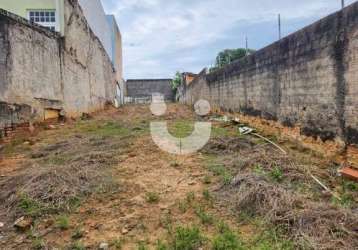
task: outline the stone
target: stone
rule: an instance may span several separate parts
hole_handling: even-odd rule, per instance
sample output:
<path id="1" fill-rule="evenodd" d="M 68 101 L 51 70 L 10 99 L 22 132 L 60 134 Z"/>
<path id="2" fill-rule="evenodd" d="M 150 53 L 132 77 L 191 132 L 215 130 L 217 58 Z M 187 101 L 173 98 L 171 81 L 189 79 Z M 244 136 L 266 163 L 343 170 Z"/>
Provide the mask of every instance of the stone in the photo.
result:
<path id="1" fill-rule="evenodd" d="M 105 250 L 109 249 L 109 244 L 105 242 L 104 242 L 100 244 L 99 247 L 100 250 Z"/>
<path id="2" fill-rule="evenodd" d="M 122 234 L 124 235 L 128 234 L 129 230 L 127 228 L 123 228 L 121 231 Z"/>
<path id="3" fill-rule="evenodd" d="M 30 218 L 25 218 L 24 216 L 22 217 L 21 217 L 14 222 L 14 227 L 18 229 L 19 230 L 24 231 L 28 230 L 32 226 L 33 220 Z"/>
<path id="4" fill-rule="evenodd" d="M 54 125 L 48 125 L 48 128 L 53 130 L 54 129 L 58 128 Z"/>
<path id="5" fill-rule="evenodd" d="M 191 185 L 191 186 L 196 184 L 196 181 L 191 181 L 187 184 Z"/>
<path id="6" fill-rule="evenodd" d="M 0 222 L 0 228 L 4 227 L 4 223 Z"/>

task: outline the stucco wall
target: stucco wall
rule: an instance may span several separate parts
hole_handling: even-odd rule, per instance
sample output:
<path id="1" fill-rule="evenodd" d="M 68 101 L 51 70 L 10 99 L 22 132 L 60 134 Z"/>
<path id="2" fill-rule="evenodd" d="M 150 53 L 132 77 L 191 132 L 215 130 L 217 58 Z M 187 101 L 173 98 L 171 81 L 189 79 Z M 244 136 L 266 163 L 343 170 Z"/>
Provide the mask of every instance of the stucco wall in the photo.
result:
<path id="1" fill-rule="evenodd" d="M 349 143 L 358 143 L 358 6 L 358 2 L 341 11 L 331 15 L 261 50 L 246 58 L 208 75 L 202 74 L 187 87 L 181 101 L 192 105 L 199 99 L 207 99 L 214 108 L 257 116 L 278 121 L 287 126 L 297 126 L 301 128 L 301 133 L 308 136 L 319 137 L 324 140 L 331 140 L 338 137 Z"/>
<path id="2" fill-rule="evenodd" d="M 39 26 L 34 26 L 24 20 L 4 12 L 0 14 L 0 101 L 8 104 L 27 105 L 31 107 L 30 119 L 41 120 L 44 116 L 45 108 L 64 110 L 67 116 L 77 116 L 83 113 L 89 113 L 103 108 L 106 102 L 113 102 L 115 94 L 115 74 L 110 60 L 100 42 L 90 29 L 83 15 L 79 6 L 75 0 L 65 0 L 65 21 L 67 25 L 64 38 Z M 0 121 L 4 115 L 0 113 Z"/>
<path id="3" fill-rule="evenodd" d="M 107 18 L 100 0 L 79 0 L 80 5 L 86 18 L 89 25 L 94 33 L 99 39 L 102 43 L 109 57 L 113 60 L 112 46 L 111 39 L 111 29 L 109 24 Z"/>
<path id="4" fill-rule="evenodd" d="M 121 34 L 114 16 L 112 15 L 107 15 L 107 22 L 109 23 L 111 30 L 111 34 L 112 54 L 112 61 L 114 65 L 116 72 L 117 81 L 119 82 L 122 81 L 123 77 L 123 66 L 122 45 L 122 39 Z"/>

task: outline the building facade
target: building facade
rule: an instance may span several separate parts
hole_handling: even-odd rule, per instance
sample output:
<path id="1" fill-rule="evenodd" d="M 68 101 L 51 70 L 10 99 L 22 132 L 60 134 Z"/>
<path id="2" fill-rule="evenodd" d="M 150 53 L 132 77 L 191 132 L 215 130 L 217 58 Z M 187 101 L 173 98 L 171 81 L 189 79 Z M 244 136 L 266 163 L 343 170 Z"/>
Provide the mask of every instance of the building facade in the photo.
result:
<path id="1" fill-rule="evenodd" d="M 126 94 L 126 89 L 125 82 L 123 79 L 123 67 L 122 44 L 122 37 L 115 18 L 113 15 L 107 15 L 107 21 L 109 25 L 110 29 L 111 40 L 112 52 L 112 61 L 115 69 L 116 69 L 117 91 L 117 98 L 116 100 L 117 106 L 123 104 L 124 102 L 124 97 Z"/>
<path id="2" fill-rule="evenodd" d="M 17 15 L 46 27 L 47 27 L 51 30 L 56 31 L 64 35 L 64 0 L 15 0 L 17 1 L 9 0 L 1 0 L 0 4 L 0 8 L 1 8 Z"/>
<path id="3" fill-rule="evenodd" d="M 79 0 L 80 5 L 83 11 L 83 13 L 86 18 L 89 25 L 96 36 L 98 37 L 106 51 L 113 63 L 114 61 L 113 54 L 112 41 L 111 37 L 112 37 L 111 29 L 101 2 L 101 0 Z"/>

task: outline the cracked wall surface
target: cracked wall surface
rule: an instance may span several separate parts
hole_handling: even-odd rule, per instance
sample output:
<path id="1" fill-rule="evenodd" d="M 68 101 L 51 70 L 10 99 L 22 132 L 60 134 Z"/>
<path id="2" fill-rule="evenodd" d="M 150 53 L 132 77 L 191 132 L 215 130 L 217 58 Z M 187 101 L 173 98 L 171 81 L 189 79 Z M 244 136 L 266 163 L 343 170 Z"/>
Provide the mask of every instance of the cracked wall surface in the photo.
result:
<path id="1" fill-rule="evenodd" d="M 233 63 L 215 72 L 208 74 L 202 72 L 186 90 L 184 95 L 181 99 L 182 102 L 192 105 L 199 99 L 205 99 L 209 101 L 214 109 L 237 112 L 278 121 L 287 126 L 296 126 L 301 128 L 301 134 L 320 138 L 324 141 L 338 138 L 349 143 L 358 144 L 358 10 L 358 2 L 340 11 L 329 16 L 271 45 L 239 61 Z"/>
<path id="2" fill-rule="evenodd" d="M 0 101 L 9 105 L 26 105 L 30 107 L 31 113 L 29 117 L 34 120 L 42 120 L 46 109 L 56 109 L 61 110 L 69 117 L 78 116 L 83 113 L 89 113 L 102 109 L 106 103 L 113 102 L 115 95 L 115 73 L 111 62 L 101 43 L 91 30 L 76 0 L 65 0 L 65 21 L 66 29 L 64 38 L 56 33 L 51 32 L 40 26 L 31 24 L 24 19 L 3 11 L 0 14 Z M 4 120 L 9 114 L 2 114 L 0 109 L 0 120 Z"/>

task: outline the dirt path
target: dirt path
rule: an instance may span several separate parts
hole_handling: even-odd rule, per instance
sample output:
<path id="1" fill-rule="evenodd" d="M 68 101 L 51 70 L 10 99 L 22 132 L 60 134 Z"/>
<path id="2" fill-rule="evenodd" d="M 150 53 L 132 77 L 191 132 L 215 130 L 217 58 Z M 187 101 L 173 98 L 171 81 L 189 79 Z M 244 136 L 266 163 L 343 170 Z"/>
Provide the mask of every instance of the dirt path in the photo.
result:
<path id="1" fill-rule="evenodd" d="M 143 242 L 154 247 L 158 239 L 165 239 L 166 230 L 161 221 L 168 215 L 175 217 L 177 221 L 190 219 L 178 214 L 178 202 L 185 199 L 187 194 L 191 192 L 201 195 L 204 188 L 202 181 L 203 171 L 196 157 L 177 159 L 179 166 L 175 166 L 175 158 L 159 150 L 152 142 L 148 135 L 135 141 L 132 147 L 132 153 L 119 164 L 114 170 L 114 178 L 119 184 L 119 192 L 105 197 L 90 199 L 80 210 L 79 214 L 74 215 L 70 220 L 76 225 L 82 225 L 82 229 L 86 232 L 83 241 L 94 246 L 100 242 L 112 242 L 118 239 L 124 240 L 123 249 L 136 249 L 139 242 Z M 72 238 L 63 238 L 67 244 Z"/>

